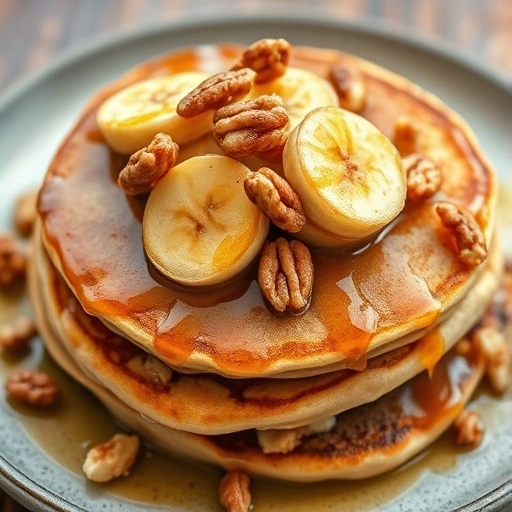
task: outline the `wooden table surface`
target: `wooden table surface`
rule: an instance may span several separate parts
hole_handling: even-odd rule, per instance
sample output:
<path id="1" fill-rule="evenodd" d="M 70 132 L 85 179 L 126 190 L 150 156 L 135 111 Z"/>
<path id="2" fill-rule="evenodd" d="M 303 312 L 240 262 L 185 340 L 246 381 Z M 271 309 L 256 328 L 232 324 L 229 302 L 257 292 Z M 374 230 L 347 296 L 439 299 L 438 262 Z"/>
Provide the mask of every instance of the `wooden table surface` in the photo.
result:
<path id="1" fill-rule="evenodd" d="M 116 0 L 0 0 L 0 95 L 10 87 L 16 87 L 16 81 L 41 69 L 55 57 L 78 45 L 108 32 L 189 19 L 199 14 L 203 16 L 220 14 L 283 13 L 290 9 L 313 10 L 316 15 L 327 14 L 331 19 L 350 20 L 360 22 L 368 20 L 391 24 L 414 33 L 418 38 L 435 39 L 455 47 L 512 84 L 512 0 L 256 0 Z M 26 510 L 0 491 L 0 510 L 15 512 Z"/>

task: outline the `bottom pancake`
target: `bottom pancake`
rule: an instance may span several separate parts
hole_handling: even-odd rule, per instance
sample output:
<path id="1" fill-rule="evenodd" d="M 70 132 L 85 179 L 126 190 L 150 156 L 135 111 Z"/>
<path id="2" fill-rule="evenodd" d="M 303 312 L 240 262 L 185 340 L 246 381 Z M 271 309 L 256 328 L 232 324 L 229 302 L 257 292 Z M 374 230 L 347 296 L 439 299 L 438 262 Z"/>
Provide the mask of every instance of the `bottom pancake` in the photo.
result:
<path id="1" fill-rule="evenodd" d="M 39 329 L 49 353 L 63 369 L 97 396 L 112 413 L 126 426 L 139 434 L 158 449 L 231 469 L 244 469 L 253 475 L 293 481 L 311 482 L 329 479 L 358 479 L 373 476 L 393 469 L 416 455 L 434 441 L 453 421 L 467 402 L 483 374 L 484 364 L 476 349 L 462 355 L 453 350 L 443 357 L 435 367 L 432 378 L 425 372 L 375 401 L 337 415 L 334 427 L 328 432 L 304 437 L 292 452 L 265 454 L 258 445 L 256 431 L 251 429 L 224 435 L 212 436 L 194 434 L 149 421 L 81 370 L 68 353 L 58 336 L 51 328 L 44 306 L 43 295 L 47 292 L 38 285 L 38 279 L 30 279 L 30 285 Z"/>

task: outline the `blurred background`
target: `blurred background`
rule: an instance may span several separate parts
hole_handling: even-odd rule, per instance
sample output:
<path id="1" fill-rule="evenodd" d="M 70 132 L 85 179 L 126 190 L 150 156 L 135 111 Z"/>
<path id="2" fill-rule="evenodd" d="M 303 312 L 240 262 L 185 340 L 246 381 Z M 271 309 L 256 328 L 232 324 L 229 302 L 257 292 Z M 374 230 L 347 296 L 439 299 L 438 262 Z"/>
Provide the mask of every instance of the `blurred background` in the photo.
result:
<path id="1" fill-rule="evenodd" d="M 0 0 L 0 94 L 18 79 L 44 67 L 46 63 L 69 49 L 114 31 L 137 29 L 163 23 L 175 23 L 198 16 L 230 14 L 250 15 L 263 12 L 267 14 L 310 11 L 313 15 L 360 23 L 371 23 L 390 27 L 398 33 L 405 31 L 420 39 L 435 41 L 445 46 L 451 46 L 512 84 L 512 0 L 239 0 Z"/>

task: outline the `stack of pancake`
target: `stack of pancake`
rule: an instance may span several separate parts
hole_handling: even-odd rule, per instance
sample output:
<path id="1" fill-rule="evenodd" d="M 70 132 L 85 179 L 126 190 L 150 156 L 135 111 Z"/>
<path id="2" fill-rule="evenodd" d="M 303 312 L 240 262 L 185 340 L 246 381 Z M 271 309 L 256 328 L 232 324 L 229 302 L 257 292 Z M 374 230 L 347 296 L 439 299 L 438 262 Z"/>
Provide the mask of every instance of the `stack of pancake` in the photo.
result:
<path id="1" fill-rule="evenodd" d="M 502 263 L 494 228 L 496 186 L 494 173 L 465 123 L 441 102 L 408 81 L 359 58 L 329 50 L 293 47 L 290 66 L 306 69 L 326 79 L 335 63 L 357 68 L 365 80 L 368 98 L 360 114 L 392 140 L 397 120 L 404 115 L 414 120 L 420 136 L 417 150 L 436 162 L 443 175 L 441 188 L 430 200 L 407 204 L 395 220 L 359 251 L 334 253 L 311 247 L 315 274 L 311 305 L 302 315 L 277 315 L 267 307 L 258 288 L 255 263 L 225 288 L 192 288 L 172 286 L 148 263 L 142 241 L 142 221 L 148 195 L 129 197 L 118 185 L 118 176 L 129 158 L 110 148 L 97 124 L 97 110 L 108 97 L 138 80 L 185 71 L 219 72 L 232 68 L 244 48 L 226 44 L 174 52 L 138 67 L 94 96 L 59 150 L 47 174 L 39 199 L 39 220 L 33 242 L 30 287 L 39 325 L 48 351 L 61 367 L 92 391 L 121 422 L 159 448 L 232 469 L 245 469 L 251 474 L 298 481 L 316 481 L 332 478 L 364 478 L 392 469 L 417 454 L 437 438 L 460 413 L 483 374 L 483 363 L 476 350 L 452 350 L 483 314 L 498 285 Z M 460 259 L 455 242 L 433 209 L 439 200 L 466 208 L 475 217 L 489 250 L 484 263 L 470 266 Z M 180 159 L 212 152 L 222 153 L 209 134 L 192 143 L 180 145 Z M 272 165 L 256 158 L 244 160 L 248 166 Z"/>

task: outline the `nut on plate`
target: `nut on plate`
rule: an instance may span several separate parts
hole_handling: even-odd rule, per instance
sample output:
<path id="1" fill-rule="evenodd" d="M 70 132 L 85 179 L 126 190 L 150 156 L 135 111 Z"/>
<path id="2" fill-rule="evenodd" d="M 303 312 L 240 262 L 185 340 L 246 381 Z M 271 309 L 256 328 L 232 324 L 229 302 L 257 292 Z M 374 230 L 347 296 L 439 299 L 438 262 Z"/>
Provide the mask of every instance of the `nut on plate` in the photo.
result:
<path id="1" fill-rule="evenodd" d="M 512 358 L 512 353 L 502 332 L 492 327 L 484 327 L 476 330 L 474 334 L 474 340 L 477 344 L 486 362 L 486 375 L 491 385 L 496 392 L 502 393 L 507 389 L 510 384 L 510 373 Z"/>
<path id="2" fill-rule="evenodd" d="M 12 235 L 8 234 L 0 234 L 0 288 L 8 288 L 24 281 L 25 277 L 27 263 L 25 254 L 18 245 Z"/>
<path id="3" fill-rule="evenodd" d="M 361 112 L 365 107 L 367 94 L 366 87 L 363 75 L 355 66 L 351 66 L 342 63 L 338 63 L 331 68 L 329 76 L 330 80 L 338 94 L 340 106 L 345 109 L 357 113 Z"/>
<path id="4" fill-rule="evenodd" d="M 254 43 L 243 53 L 240 63 L 231 69 L 250 68 L 256 72 L 255 83 L 263 83 L 271 81 L 284 75 L 289 61 L 290 53 L 290 43 L 284 39 L 263 39 Z"/>
<path id="5" fill-rule="evenodd" d="M 210 109 L 217 109 L 240 100 L 248 94 L 253 84 L 256 73 L 252 70 L 248 68 L 244 68 L 234 71 L 222 72 L 206 79 L 197 87 L 183 98 L 177 105 L 177 113 L 181 116 L 187 118 L 198 115 Z"/>
<path id="6" fill-rule="evenodd" d="M 281 160 L 284 147 L 288 137 L 289 129 L 289 117 L 283 101 L 278 95 L 264 95 L 252 100 L 244 101 L 225 106 L 217 111 L 214 116 L 214 134 L 218 143 L 227 156 L 235 158 L 252 155 L 256 155 L 268 159 L 277 161 Z"/>
<path id="7" fill-rule="evenodd" d="M 244 185 L 245 191 L 250 200 L 277 226 L 282 229 L 291 233 L 295 233 L 301 230 L 305 223 L 306 219 L 299 197 L 286 180 L 281 177 L 271 169 L 264 167 L 256 172 L 249 174 L 244 181 Z"/>
<path id="8" fill-rule="evenodd" d="M 261 253 L 258 271 L 258 283 L 263 296 L 273 311 L 280 313 L 289 312 L 293 314 L 301 314 L 306 310 L 310 302 L 314 277 L 312 260 L 309 249 L 302 243 L 297 240 L 289 241 L 283 238 L 279 238 L 274 242 L 269 242 L 263 249 Z"/>
<path id="9" fill-rule="evenodd" d="M 0 326 L 0 348 L 1 348 L 7 351 L 19 351 L 25 349 L 28 345 L 29 341 L 37 334 L 37 330 L 34 321 L 29 317 L 25 315 L 19 315 L 9 322 Z"/>
<path id="10" fill-rule="evenodd" d="M 6 381 L 5 387 L 9 397 L 16 399 L 29 405 L 44 407 L 54 405 L 60 398 L 60 388 L 46 373 L 32 370 L 20 370 L 11 374 Z"/>
<path id="11" fill-rule="evenodd" d="M 219 488 L 219 496 L 221 504 L 225 507 L 228 512 L 248 512 L 251 508 L 251 496 L 249 487 L 250 483 L 250 478 L 245 472 L 238 470 L 232 470 L 225 475 L 221 481 Z"/>
<path id="12" fill-rule="evenodd" d="M 83 465 L 83 470 L 88 479 L 97 482 L 106 482 L 121 476 L 127 476 L 136 459 L 140 446 L 140 439 L 135 435 L 116 434 L 108 441 L 96 446 L 89 450 Z"/>
<path id="13" fill-rule="evenodd" d="M 28 236 L 32 231 L 37 213 L 37 204 L 38 192 L 30 192 L 23 195 L 18 198 L 15 208 L 14 219 L 15 226 L 19 234 L 23 236 Z"/>
<path id="14" fill-rule="evenodd" d="M 421 202 L 433 196 L 440 188 L 442 179 L 440 169 L 428 158 L 418 153 L 414 153 L 402 159 L 402 165 L 407 176 L 407 198 L 416 202 Z"/>
<path id="15" fill-rule="evenodd" d="M 178 157 L 179 148 L 169 135 L 162 133 L 158 133 L 147 147 L 142 148 L 131 156 L 127 164 L 119 174 L 118 183 L 121 188 L 129 195 L 136 195 L 148 192 L 153 188 L 157 181 L 163 177 L 175 164 Z"/>
<path id="16" fill-rule="evenodd" d="M 444 227 L 448 229 L 456 243 L 459 259 L 466 264 L 472 266 L 476 266 L 482 263 L 486 259 L 487 253 L 487 249 L 483 234 L 480 227 L 471 213 L 467 210 L 454 204 L 445 202 L 440 202 L 436 204 L 435 210 Z"/>
<path id="17" fill-rule="evenodd" d="M 481 444 L 485 430 L 485 426 L 478 412 L 475 411 L 463 410 L 456 419 L 453 425 L 456 435 L 456 443 L 459 445 L 474 448 Z"/>

